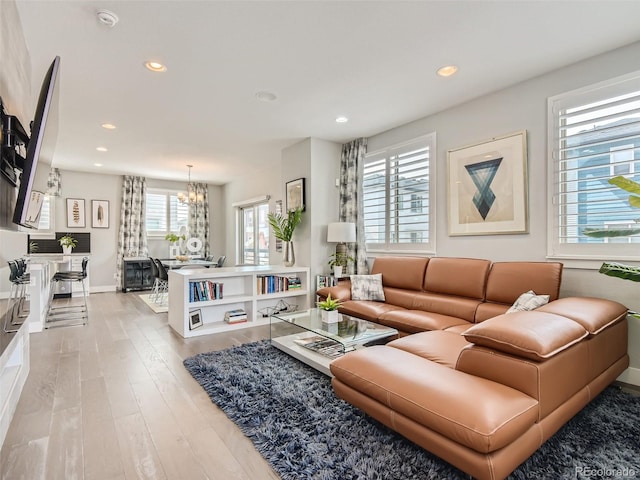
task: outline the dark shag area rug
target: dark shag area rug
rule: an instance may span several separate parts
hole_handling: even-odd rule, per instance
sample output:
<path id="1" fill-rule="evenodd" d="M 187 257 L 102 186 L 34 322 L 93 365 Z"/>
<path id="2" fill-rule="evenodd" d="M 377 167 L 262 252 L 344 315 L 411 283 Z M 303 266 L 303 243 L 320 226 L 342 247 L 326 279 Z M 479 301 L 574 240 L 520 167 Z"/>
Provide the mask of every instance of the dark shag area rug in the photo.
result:
<path id="1" fill-rule="evenodd" d="M 329 378 L 276 349 L 266 340 L 215 352 L 200 354 L 185 360 L 184 365 L 212 399 L 255 445 L 257 449 L 283 479 L 361 480 L 468 479 L 467 475 L 399 435 L 334 395 Z M 610 386 L 550 439 L 508 478 L 515 479 L 640 478 L 640 398 Z"/>

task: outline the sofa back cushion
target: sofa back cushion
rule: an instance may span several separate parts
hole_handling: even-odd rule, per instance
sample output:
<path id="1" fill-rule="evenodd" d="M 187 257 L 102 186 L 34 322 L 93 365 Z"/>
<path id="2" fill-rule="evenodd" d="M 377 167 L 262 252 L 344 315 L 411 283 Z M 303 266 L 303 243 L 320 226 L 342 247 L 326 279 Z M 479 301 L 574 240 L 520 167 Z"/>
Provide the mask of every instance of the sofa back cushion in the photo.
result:
<path id="1" fill-rule="evenodd" d="M 562 274 L 563 264 L 556 262 L 497 262 L 492 264 L 488 276 L 486 294 L 486 301 L 511 305 L 517 300 L 520 295 L 531 290 L 538 295 L 549 295 L 549 302 L 558 299 Z"/>
<path id="2" fill-rule="evenodd" d="M 487 277 L 491 263 L 487 260 L 480 259 L 458 258 L 434 257 L 428 263 L 423 287 L 425 291 L 482 300 L 484 296 Z"/>
<path id="3" fill-rule="evenodd" d="M 384 286 L 388 287 L 418 291 L 421 290 L 428 262 L 430 261 L 430 257 L 376 257 L 371 270 L 371 274 L 382 274 L 382 281 Z"/>

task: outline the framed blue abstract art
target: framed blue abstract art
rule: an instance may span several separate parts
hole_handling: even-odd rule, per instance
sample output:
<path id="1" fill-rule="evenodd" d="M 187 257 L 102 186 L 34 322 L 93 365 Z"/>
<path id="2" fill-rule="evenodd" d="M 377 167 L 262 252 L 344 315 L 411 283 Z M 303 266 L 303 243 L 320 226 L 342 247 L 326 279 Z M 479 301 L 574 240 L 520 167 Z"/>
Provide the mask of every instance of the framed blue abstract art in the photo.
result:
<path id="1" fill-rule="evenodd" d="M 528 232 L 527 142 L 525 130 L 511 134 L 494 138 L 477 144 L 448 151 L 448 219 L 450 236 L 471 235 L 517 234 Z"/>

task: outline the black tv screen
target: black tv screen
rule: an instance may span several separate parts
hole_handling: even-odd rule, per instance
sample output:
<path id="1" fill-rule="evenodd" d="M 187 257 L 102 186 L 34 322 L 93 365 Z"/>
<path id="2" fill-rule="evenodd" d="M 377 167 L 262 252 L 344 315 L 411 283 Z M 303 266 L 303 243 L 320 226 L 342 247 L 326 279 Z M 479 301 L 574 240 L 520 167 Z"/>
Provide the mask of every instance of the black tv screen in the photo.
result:
<path id="1" fill-rule="evenodd" d="M 42 84 L 34 117 L 31 128 L 31 134 L 26 153 L 24 167 L 20 179 L 20 183 L 13 218 L 13 222 L 19 225 L 30 228 L 37 228 L 42 201 L 40 196 L 32 194 L 36 191 L 44 191 L 44 186 L 52 160 L 58 133 L 58 84 L 57 80 L 60 62 L 60 57 L 56 56 L 46 74 Z M 46 171 L 37 175 L 38 169 L 46 169 Z M 39 180 L 43 185 L 36 185 L 37 176 Z M 30 202 L 38 202 L 31 205 Z"/>

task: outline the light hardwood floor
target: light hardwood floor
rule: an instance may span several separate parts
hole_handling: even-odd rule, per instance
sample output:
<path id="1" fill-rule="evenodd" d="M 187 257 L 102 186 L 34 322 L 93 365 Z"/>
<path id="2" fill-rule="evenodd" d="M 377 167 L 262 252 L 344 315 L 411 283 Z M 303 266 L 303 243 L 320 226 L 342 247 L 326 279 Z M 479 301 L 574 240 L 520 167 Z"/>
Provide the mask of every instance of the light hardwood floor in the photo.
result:
<path id="1" fill-rule="evenodd" d="M 213 404 L 199 385 L 183 367 L 182 360 L 197 353 L 216 350 L 269 337 L 268 327 L 257 327 L 185 340 L 178 336 L 167 326 L 167 313 L 155 314 L 133 292 L 92 294 L 89 298 L 90 322 L 88 326 L 56 328 L 31 335 L 31 370 L 0 454 L 0 478 L 8 480 L 57 479 L 161 479 L 176 480 L 221 479 L 266 480 L 280 478 L 232 422 Z"/>

